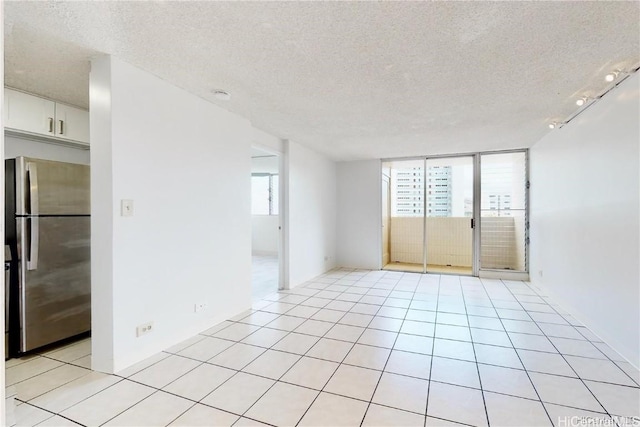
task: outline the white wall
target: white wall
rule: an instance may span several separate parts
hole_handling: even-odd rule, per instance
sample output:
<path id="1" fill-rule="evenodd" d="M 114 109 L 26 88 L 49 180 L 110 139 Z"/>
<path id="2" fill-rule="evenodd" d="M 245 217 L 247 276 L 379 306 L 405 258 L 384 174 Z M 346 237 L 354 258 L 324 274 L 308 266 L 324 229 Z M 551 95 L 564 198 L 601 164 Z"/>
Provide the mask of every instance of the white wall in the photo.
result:
<path id="1" fill-rule="evenodd" d="M 531 260 L 530 265 L 532 281 L 544 289 L 578 319 L 636 366 L 640 366 L 640 293 L 639 206 L 640 76 L 636 73 L 566 126 L 550 133 L 532 147 L 530 152 L 531 184 Z"/>
<path id="2" fill-rule="evenodd" d="M 9 159 L 21 156 L 79 164 L 89 164 L 90 158 L 90 154 L 89 150 L 47 143 L 11 136 L 5 136 L 4 158 Z"/>
<path id="3" fill-rule="evenodd" d="M 265 254 L 276 255 L 278 254 L 279 220 L 279 215 L 252 215 L 252 253 L 257 254 Z"/>
<path id="4" fill-rule="evenodd" d="M 92 62 L 91 81 L 92 246 L 93 338 L 93 367 L 105 371 L 118 371 L 241 311 L 250 306 L 251 236 L 250 194 L 250 151 L 252 128 L 247 120 L 211 104 L 115 58 L 103 57 Z M 134 217 L 119 216 L 121 199 L 134 199 Z M 154 332 L 136 339 L 136 325 L 154 321 Z M 194 314 L 194 303 L 207 302 L 209 307 L 205 313 Z"/>
<path id="5" fill-rule="evenodd" d="M 382 237 L 381 208 L 381 164 L 379 160 L 368 160 L 364 161 L 342 162 L 337 164 L 337 222 L 337 233 L 338 265 L 348 267 L 375 269 L 381 268 L 381 241 Z"/>
<path id="6" fill-rule="evenodd" d="M 285 249 L 289 261 L 287 275 L 288 285 L 292 288 L 336 266 L 336 163 L 314 151 L 292 141 L 287 141 L 285 153 L 287 168 L 286 186 L 288 206 L 288 214 L 286 227 L 288 243 Z"/>

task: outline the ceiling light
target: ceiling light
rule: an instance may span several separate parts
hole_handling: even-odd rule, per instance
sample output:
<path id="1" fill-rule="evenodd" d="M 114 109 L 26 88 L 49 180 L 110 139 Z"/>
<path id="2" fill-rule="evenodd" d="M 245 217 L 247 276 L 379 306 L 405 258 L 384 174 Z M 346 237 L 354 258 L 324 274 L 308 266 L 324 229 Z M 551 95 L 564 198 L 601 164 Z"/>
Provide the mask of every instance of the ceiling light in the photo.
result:
<path id="1" fill-rule="evenodd" d="M 576 101 L 576 105 L 579 106 L 583 106 L 588 100 L 588 98 L 587 97 L 583 97 L 577 100 Z"/>
<path id="2" fill-rule="evenodd" d="M 556 125 L 556 122 L 553 122 L 551 123 L 547 126 L 551 129 L 555 129 Z"/>
<path id="3" fill-rule="evenodd" d="M 605 76 L 605 81 L 609 82 L 613 82 L 617 77 L 619 73 L 617 70 L 610 73 Z"/>
<path id="4" fill-rule="evenodd" d="M 231 96 L 229 92 L 223 90 L 219 90 L 217 89 L 211 91 L 215 98 L 219 100 L 225 101 L 229 101 L 231 98 Z"/>

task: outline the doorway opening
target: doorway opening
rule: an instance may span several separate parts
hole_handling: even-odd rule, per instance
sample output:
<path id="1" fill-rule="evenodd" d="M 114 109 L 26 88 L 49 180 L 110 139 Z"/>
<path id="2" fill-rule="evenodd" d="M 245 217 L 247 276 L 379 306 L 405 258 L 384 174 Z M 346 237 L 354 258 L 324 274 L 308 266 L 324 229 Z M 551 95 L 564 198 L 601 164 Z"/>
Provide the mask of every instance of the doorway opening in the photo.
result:
<path id="1" fill-rule="evenodd" d="M 251 175 L 252 201 L 251 205 L 252 213 L 252 300 L 257 301 L 272 293 L 277 292 L 279 286 L 280 244 L 280 175 L 280 162 L 279 155 L 261 150 L 256 148 L 252 148 L 252 171 Z"/>

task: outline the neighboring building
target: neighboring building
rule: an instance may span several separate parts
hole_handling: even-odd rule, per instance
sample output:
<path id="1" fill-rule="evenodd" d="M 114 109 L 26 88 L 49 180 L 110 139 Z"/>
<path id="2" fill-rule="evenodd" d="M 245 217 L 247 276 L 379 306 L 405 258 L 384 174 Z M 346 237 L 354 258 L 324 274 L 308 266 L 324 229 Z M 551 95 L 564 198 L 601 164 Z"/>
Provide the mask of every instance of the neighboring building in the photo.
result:
<path id="1" fill-rule="evenodd" d="M 452 216 L 452 166 L 430 166 L 427 171 L 427 217 L 448 217 Z"/>

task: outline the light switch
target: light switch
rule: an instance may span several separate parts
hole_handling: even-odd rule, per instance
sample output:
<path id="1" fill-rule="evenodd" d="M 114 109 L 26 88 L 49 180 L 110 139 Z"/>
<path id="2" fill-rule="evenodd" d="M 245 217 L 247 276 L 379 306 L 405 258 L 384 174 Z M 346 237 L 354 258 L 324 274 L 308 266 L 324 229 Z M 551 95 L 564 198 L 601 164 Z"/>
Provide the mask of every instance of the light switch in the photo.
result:
<path id="1" fill-rule="evenodd" d="M 125 199 L 121 200 L 121 216 L 124 217 L 129 217 L 133 216 L 133 200 L 128 199 Z"/>

